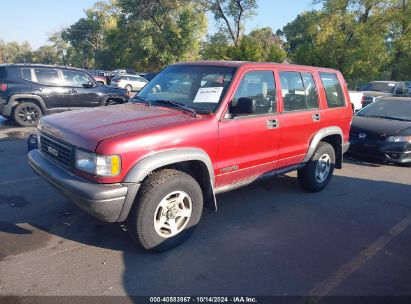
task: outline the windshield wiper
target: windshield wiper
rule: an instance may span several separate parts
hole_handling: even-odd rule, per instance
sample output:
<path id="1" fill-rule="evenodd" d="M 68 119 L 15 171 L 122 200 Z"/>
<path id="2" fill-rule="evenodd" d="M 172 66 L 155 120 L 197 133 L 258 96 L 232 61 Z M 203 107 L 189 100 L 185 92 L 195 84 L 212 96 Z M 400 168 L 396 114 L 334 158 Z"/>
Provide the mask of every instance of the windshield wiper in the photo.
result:
<path id="1" fill-rule="evenodd" d="M 179 108 L 187 111 L 193 114 L 194 117 L 198 117 L 198 115 L 196 111 L 194 109 L 184 105 L 184 104 L 179 103 L 171 100 L 160 99 L 155 101 L 156 103 L 167 104 L 173 105 Z"/>

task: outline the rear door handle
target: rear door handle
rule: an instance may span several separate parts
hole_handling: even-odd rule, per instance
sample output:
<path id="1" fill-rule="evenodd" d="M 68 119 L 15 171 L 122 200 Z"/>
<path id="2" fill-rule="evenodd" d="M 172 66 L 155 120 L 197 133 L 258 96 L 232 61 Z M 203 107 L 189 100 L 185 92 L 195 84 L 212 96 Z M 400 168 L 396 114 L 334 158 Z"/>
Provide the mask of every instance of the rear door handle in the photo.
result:
<path id="1" fill-rule="evenodd" d="M 267 120 L 267 129 L 272 129 L 277 128 L 279 127 L 279 123 L 278 120 L 274 119 L 275 120 Z"/>
<path id="2" fill-rule="evenodd" d="M 321 118 L 319 113 L 316 113 L 312 115 L 312 120 L 315 121 L 320 121 Z"/>

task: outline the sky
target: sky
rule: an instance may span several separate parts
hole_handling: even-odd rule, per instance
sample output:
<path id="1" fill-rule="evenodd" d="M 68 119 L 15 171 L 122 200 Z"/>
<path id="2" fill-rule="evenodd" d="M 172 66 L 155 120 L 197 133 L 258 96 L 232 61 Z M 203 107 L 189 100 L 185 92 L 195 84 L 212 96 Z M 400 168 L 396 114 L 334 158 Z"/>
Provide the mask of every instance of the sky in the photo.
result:
<path id="1" fill-rule="evenodd" d="M 13 0 L 11 1 L 4 1 L 1 6 L 2 15 L 0 19 L 0 40 L 7 42 L 15 41 L 19 42 L 28 41 L 34 50 L 35 49 L 47 43 L 47 36 L 69 26 L 85 15 L 84 10 L 93 6 L 96 0 Z M 274 32 L 278 29 L 280 29 L 302 12 L 313 8 L 312 0 L 298 0 L 294 1 L 276 0 L 257 0 L 258 6 L 257 14 L 251 19 L 246 21 L 246 33 L 254 29 L 268 26 L 272 28 Z M 214 27 L 211 19 L 210 22 L 209 30 L 213 32 Z"/>

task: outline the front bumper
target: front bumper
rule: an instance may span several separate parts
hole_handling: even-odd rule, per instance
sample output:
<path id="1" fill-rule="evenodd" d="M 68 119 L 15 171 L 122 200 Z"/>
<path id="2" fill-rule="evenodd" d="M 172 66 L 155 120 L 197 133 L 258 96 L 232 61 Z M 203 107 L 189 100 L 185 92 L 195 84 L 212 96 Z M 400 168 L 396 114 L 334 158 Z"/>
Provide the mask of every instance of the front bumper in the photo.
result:
<path id="1" fill-rule="evenodd" d="M 28 161 L 34 172 L 42 177 L 73 202 L 82 209 L 99 219 L 106 222 L 121 222 L 126 219 L 140 184 L 99 184 L 91 182 L 74 175 L 58 166 L 42 155 L 38 149 L 29 152 L 28 157 Z"/>
<path id="2" fill-rule="evenodd" d="M 375 158 L 398 164 L 411 163 L 411 143 L 392 143 L 379 140 L 361 140 L 351 136 L 350 141 L 350 146 L 349 153 L 356 154 Z"/>

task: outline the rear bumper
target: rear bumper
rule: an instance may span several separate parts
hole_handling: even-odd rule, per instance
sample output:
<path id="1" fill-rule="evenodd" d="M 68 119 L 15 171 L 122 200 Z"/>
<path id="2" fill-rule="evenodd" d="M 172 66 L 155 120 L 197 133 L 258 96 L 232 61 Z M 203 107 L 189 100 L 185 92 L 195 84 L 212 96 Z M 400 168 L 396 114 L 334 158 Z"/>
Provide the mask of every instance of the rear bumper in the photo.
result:
<path id="1" fill-rule="evenodd" d="M 12 106 L 9 102 L 9 104 L 5 104 L 3 99 L 1 97 L 0 99 L 0 115 L 4 116 L 5 117 L 10 117 L 12 110 Z"/>
<path id="2" fill-rule="evenodd" d="M 140 184 L 98 184 L 90 182 L 72 174 L 56 165 L 41 154 L 39 150 L 36 149 L 29 152 L 28 161 L 35 173 L 39 175 L 53 186 L 78 206 L 95 217 L 106 222 L 120 222 L 126 219 Z"/>

